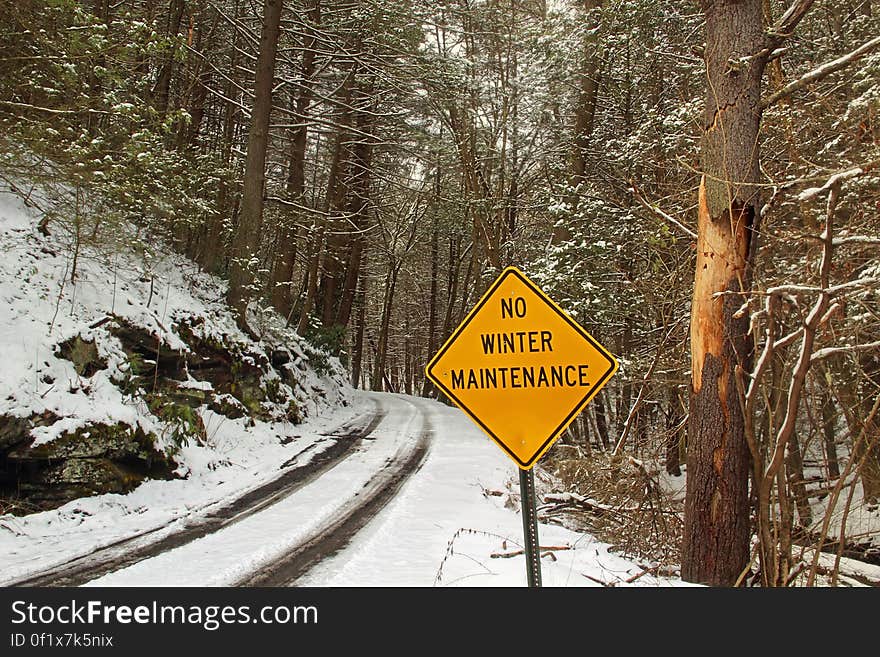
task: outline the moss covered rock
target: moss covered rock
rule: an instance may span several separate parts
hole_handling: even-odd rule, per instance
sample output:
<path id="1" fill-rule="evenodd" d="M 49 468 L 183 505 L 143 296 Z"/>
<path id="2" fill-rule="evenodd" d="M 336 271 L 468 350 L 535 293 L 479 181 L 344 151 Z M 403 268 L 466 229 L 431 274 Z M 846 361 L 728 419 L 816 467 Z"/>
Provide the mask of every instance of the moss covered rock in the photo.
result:
<path id="1" fill-rule="evenodd" d="M 147 478 L 171 479 L 176 465 L 173 460 L 155 448 L 153 436 L 123 423 L 111 424 L 92 424 L 63 434 L 55 440 L 35 446 L 31 437 L 0 453 L 0 495 L 10 498 L 22 498 L 41 509 L 52 508 L 78 497 L 111 492 L 122 493 L 130 491 Z"/>
<path id="2" fill-rule="evenodd" d="M 77 373 L 81 376 L 90 377 L 99 371 L 107 367 L 106 361 L 100 357 L 95 342 L 76 335 L 58 345 L 56 355 L 71 361 Z"/>

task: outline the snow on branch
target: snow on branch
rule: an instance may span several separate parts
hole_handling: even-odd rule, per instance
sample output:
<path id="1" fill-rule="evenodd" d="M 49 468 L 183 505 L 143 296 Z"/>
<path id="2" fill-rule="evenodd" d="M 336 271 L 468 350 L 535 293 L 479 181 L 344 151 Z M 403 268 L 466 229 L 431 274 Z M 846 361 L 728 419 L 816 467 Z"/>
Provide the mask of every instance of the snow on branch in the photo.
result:
<path id="1" fill-rule="evenodd" d="M 814 82 L 818 81 L 831 74 L 844 68 L 880 46 L 880 35 L 865 43 L 855 50 L 832 61 L 824 64 L 793 81 L 761 101 L 761 108 L 765 109 L 784 98 Z"/>
<path id="2" fill-rule="evenodd" d="M 880 237 L 860 236 L 846 236 L 848 237 L 835 238 L 832 244 L 836 247 L 847 245 L 859 245 L 876 246 L 880 245 Z"/>
<path id="3" fill-rule="evenodd" d="M 828 191 L 846 180 L 854 178 L 864 174 L 867 170 L 861 167 L 857 167 L 833 175 L 820 187 L 812 187 L 803 191 L 797 196 L 797 200 L 802 202 L 813 198 L 820 194 Z"/>
<path id="4" fill-rule="evenodd" d="M 811 356 L 811 362 L 821 360 L 833 355 L 841 353 L 848 353 L 860 351 L 868 351 L 880 348 L 880 340 L 868 343 L 823 348 L 814 352 Z"/>

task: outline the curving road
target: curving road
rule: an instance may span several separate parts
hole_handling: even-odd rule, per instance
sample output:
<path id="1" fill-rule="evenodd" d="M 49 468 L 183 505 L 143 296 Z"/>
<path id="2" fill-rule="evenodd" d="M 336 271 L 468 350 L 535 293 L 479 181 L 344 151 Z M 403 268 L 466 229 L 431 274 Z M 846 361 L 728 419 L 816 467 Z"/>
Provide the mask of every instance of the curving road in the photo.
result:
<path id="1" fill-rule="evenodd" d="M 375 517 L 405 482 L 420 467 L 429 451 L 430 419 L 418 400 L 390 395 L 367 393 L 375 405 L 373 411 L 358 417 L 327 434 L 334 442 L 306 465 L 286 467 L 276 479 L 208 513 L 189 517 L 183 529 L 160 527 L 125 538 L 88 554 L 27 577 L 4 583 L 8 586 L 149 585 L 204 585 L 275 586 L 292 584 L 315 564 L 344 548 L 352 537 Z"/>
<path id="2" fill-rule="evenodd" d="M 421 423 L 420 427 L 411 421 L 405 425 L 406 429 L 397 435 L 399 446 L 393 456 L 385 461 L 381 469 L 371 476 L 360 491 L 342 505 L 308 536 L 294 545 L 283 554 L 235 582 L 237 586 L 292 586 L 315 565 L 343 550 L 360 530 L 366 526 L 396 494 L 407 479 L 419 470 L 428 453 L 432 429 L 429 417 L 416 401 L 385 397 L 382 403 L 391 423 L 400 423 L 400 416 L 404 413 L 412 414 L 412 410 L 401 408 L 401 402 L 407 404 L 415 410 L 415 416 Z"/>

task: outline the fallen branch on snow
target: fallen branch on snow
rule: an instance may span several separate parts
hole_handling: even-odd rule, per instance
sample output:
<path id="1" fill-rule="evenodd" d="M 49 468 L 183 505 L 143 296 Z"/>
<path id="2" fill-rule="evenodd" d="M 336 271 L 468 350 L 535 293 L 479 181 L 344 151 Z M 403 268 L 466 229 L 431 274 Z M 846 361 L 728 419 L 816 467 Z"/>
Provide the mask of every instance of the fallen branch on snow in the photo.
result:
<path id="1" fill-rule="evenodd" d="M 510 558 L 522 555 L 525 553 L 525 549 L 518 549 L 505 552 L 498 552 L 490 554 L 490 558 Z M 542 557 L 555 551 L 562 551 L 571 550 L 572 546 L 540 546 L 539 549 Z"/>

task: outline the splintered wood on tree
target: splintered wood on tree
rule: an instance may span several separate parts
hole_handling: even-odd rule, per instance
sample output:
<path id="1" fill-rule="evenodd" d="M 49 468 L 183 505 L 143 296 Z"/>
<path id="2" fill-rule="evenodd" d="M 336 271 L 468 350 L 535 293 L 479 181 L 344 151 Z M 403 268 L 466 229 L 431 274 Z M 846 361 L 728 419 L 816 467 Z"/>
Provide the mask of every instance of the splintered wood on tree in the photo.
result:
<path id="1" fill-rule="evenodd" d="M 682 578 L 688 581 L 725 586 L 734 585 L 749 560 L 749 459 L 740 394 L 734 376 L 737 367 L 749 372 L 753 348 L 743 294 L 749 290 L 753 243 L 752 232 L 758 218 L 760 91 L 766 57 L 754 56 L 766 46 L 761 0 L 735 2 L 707 1 L 703 3 L 706 23 L 706 111 L 701 152 L 703 170 L 698 197 L 697 254 L 691 317 L 692 384 L 690 402 L 687 467 L 688 476 L 682 549 Z"/>

